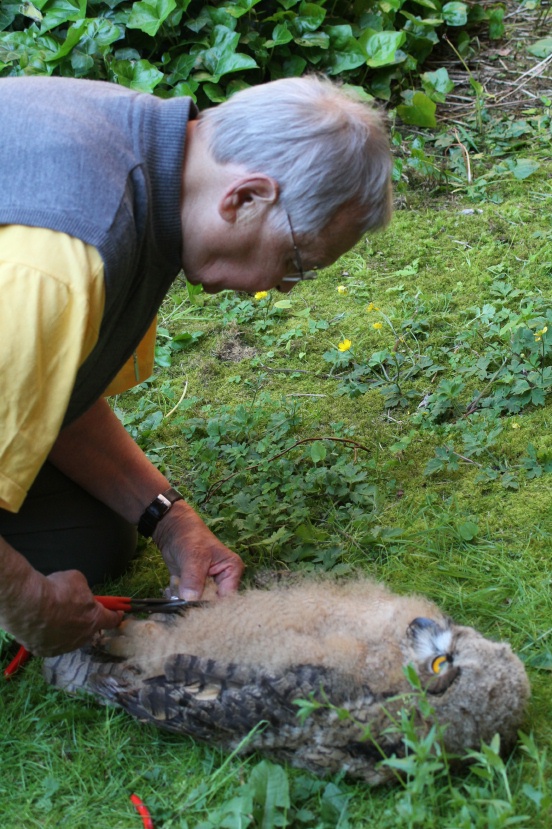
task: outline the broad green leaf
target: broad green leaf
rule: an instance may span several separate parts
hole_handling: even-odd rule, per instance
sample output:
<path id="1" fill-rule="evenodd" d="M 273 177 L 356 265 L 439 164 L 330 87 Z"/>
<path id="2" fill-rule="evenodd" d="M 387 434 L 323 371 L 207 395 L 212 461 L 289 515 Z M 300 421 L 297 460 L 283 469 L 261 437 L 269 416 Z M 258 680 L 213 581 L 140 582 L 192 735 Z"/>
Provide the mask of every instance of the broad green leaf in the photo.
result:
<path id="1" fill-rule="evenodd" d="M 253 58 L 235 51 L 240 39 L 240 35 L 224 26 L 218 25 L 214 28 L 212 35 L 212 47 L 202 53 L 202 61 L 207 71 L 218 78 L 231 72 L 248 69 L 257 68 L 257 64 Z"/>
<path id="2" fill-rule="evenodd" d="M 87 21 L 86 20 L 77 24 L 73 24 L 67 31 L 67 35 L 64 42 L 54 54 L 46 59 L 49 61 L 58 60 L 70 53 L 80 40 L 83 32 L 85 30 Z"/>
<path id="3" fill-rule="evenodd" d="M 327 452 L 326 447 L 321 442 L 317 441 L 311 444 L 310 449 L 310 455 L 313 462 L 317 463 L 324 460 L 326 458 Z"/>
<path id="4" fill-rule="evenodd" d="M 282 766 L 276 765 L 267 760 L 263 760 L 253 768 L 249 777 L 249 784 L 253 791 L 253 813 L 255 820 L 255 825 L 264 829 L 270 829 L 274 827 L 286 825 L 281 819 L 290 807 L 289 784 L 286 772 Z"/>
<path id="5" fill-rule="evenodd" d="M 272 33 L 272 39 L 265 42 L 265 47 L 270 48 L 276 45 L 284 45 L 292 40 L 293 36 L 286 24 L 277 24 Z"/>
<path id="6" fill-rule="evenodd" d="M 0 4 L 0 31 L 4 31 L 6 29 L 12 24 L 18 12 L 19 6 L 19 2 L 11 3 L 5 2 Z"/>
<path id="7" fill-rule="evenodd" d="M 436 121 L 435 117 L 436 105 L 430 98 L 420 91 L 414 93 L 410 103 L 397 106 L 397 112 L 399 116 L 405 124 L 424 127 L 432 127 L 436 126 Z"/>
<path id="8" fill-rule="evenodd" d="M 434 11 L 439 11 L 440 7 L 440 4 L 436 4 L 430 0 L 414 0 L 414 2 L 423 7 L 428 8 Z"/>
<path id="9" fill-rule="evenodd" d="M 110 66 L 110 70 L 113 74 L 117 82 L 124 86 L 138 91 L 147 92 L 152 92 L 155 87 L 159 84 L 163 77 L 163 73 L 146 60 L 134 61 L 122 60 L 124 61 L 113 61 Z"/>
<path id="10" fill-rule="evenodd" d="M 179 81 L 188 79 L 190 73 L 195 66 L 196 62 L 196 56 L 192 54 L 185 53 L 181 54 L 170 63 L 168 67 L 170 74 L 168 79 L 170 83 L 175 83 Z"/>
<path id="11" fill-rule="evenodd" d="M 292 300 L 286 299 L 288 300 L 281 300 L 274 303 L 273 307 L 280 309 L 286 309 L 290 308 L 294 305 L 293 304 Z"/>
<path id="12" fill-rule="evenodd" d="M 19 5 L 19 13 L 31 19 L 36 22 L 41 22 L 43 19 L 43 15 L 41 11 L 31 2 L 24 2 Z"/>
<path id="13" fill-rule="evenodd" d="M 232 0 L 224 4 L 224 10 L 230 15 L 235 18 L 240 18 L 250 10 L 262 0 Z"/>
<path id="14" fill-rule="evenodd" d="M 373 68 L 389 65 L 395 63 L 395 58 L 397 50 L 403 45 L 406 39 L 406 35 L 404 31 L 372 32 L 368 30 L 359 37 L 359 43 L 361 47 L 365 51 L 367 65 Z"/>
<path id="15" fill-rule="evenodd" d="M 294 38 L 295 43 L 301 46 L 308 47 L 318 47 L 326 50 L 329 46 L 330 42 L 329 36 L 324 32 L 307 32 L 302 36 Z"/>
<path id="16" fill-rule="evenodd" d="M 91 70 L 94 65 L 94 60 L 92 56 L 78 49 L 72 50 L 70 61 L 75 77 L 83 77 Z"/>
<path id="17" fill-rule="evenodd" d="M 323 7 L 313 3 L 304 2 L 300 5 L 298 13 L 293 22 L 298 31 L 301 35 L 308 32 L 313 32 L 317 30 L 325 19 L 326 11 Z"/>
<path id="18" fill-rule="evenodd" d="M 443 24 L 443 18 L 420 18 L 402 10 L 401 14 L 413 24 L 413 28 L 409 27 L 409 31 L 419 32 L 421 27 L 435 28 Z"/>
<path id="19" fill-rule="evenodd" d="M 176 0 L 141 0 L 134 3 L 132 9 L 127 25 L 128 29 L 138 29 L 153 37 L 156 35 L 160 27 L 169 15 L 176 7 Z"/>
<path id="20" fill-rule="evenodd" d="M 84 18 L 86 11 L 86 0 L 53 0 L 53 2 L 47 4 L 43 9 L 44 18 L 40 25 L 41 35 L 58 26 L 68 22 L 73 22 Z"/>
<path id="21" fill-rule="evenodd" d="M 187 293 L 189 300 L 191 304 L 196 305 L 201 304 L 199 301 L 199 294 L 203 293 L 203 288 L 201 284 L 193 285 L 186 279 L 186 285 Z"/>
<path id="22" fill-rule="evenodd" d="M 210 82 L 204 82 L 202 85 L 202 89 L 208 99 L 214 103 L 223 103 L 226 99 L 226 95 L 223 89 L 219 84 Z"/>
<path id="23" fill-rule="evenodd" d="M 302 75 L 307 65 L 307 61 L 302 57 L 298 55 L 293 55 L 288 60 L 284 60 L 282 68 L 283 70 L 283 77 L 298 77 Z"/>
<path id="24" fill-rule="evenodd" d="M 546 58 L 552 54 L 552 37 L 550 36 L 545 38 L 538 40 L 530 46 L 526 50 L 533 55 L 539 58 Z"/>
<path id="25" fill-rule="evenodd" d="M 404 0 L 379 0 L 378 7 L 386 14 L 392 11 L 396 12 L 400 9 L 402 5 Z"/>
<path id="26" fill-rule="evenodd" d="M 154 361 L 158 366 L 167 368 L 171 366 L 172 362 L 172 357 L 170 349 L 168 346 L 162 346 L 156 345 L 154 351 Z"/>
<path id="27" fill-rule="evenodd" d="M 466 521 L 461 523 L 457 527 L 458 533 L 463 540 L 470 541 L 474 539 L 477 535 L 479 531 L 479 528 L 477 524 L 471 521 Z"/>
<path id="28" fill-rule="evenodd" d="M 324 29 L 330 38 L 330 48 L 326 65 L 326 69 L 329 74 L 337 74 L 357 68 L 365 63 L 365 55 L 364 51 L 352 34 L 352 28 L 348 25 L 343 25 L 339 26 L 327 27 Z"/>
<path id="29" fill-rule="evenodd" d="M 511 169 L 515 179 L 522 180 L 529 177 L 540 168 L 540 163 L 532 159 L 526 159 L 518 158 L 512 166 Z"/>
<path id="30" fill-rule="evenodd" d="M 492 39 L 501 39 L 504 35 L 505 29 L 503 21 L 504 15 L 504 8 L 500 6 L 492 9 L 488 12 L 489 28 L 489 37 Z"/>
<path id="31" fill-rule="evenodd" d="M 448 25 L 453 26 L 465 26 L 467 22 L 467 16 L 468 8 L 466 4 L 455 0 L 445 4 L 442 9 L 442 15 Z"/>
<path id="32" fill-rule="evenodd" d="M 433 101 L 441 103 L 445 101 L 446 95 L 454 89 L 454 84 L 450 79 L 446 67 L 442 67 L 433 72 L 426 72 L 421 75 L 422 84 L 426 93 Z"/>

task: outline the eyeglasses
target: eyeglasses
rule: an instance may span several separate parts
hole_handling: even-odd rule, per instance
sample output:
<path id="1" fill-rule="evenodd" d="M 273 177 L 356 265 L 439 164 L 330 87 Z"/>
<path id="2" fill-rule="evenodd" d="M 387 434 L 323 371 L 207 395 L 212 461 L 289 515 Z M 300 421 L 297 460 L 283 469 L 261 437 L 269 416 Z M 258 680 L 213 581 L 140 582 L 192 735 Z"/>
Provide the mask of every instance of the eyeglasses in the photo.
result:
<path id="1" fill-rule="evenodd" d="M 285 211 L 289 226 L 293 245 L 295 260 L 295 265 L 298 271 L 282 278 L 281 282 L 291 282 L 296 283 L 307 280 L 314 280 L 317 276 L 317 271 L 313 269 L 313 270 L 304 271 L 301 257 L 299 249 L 297 245 L 295 236 L 289 213 Z"/>

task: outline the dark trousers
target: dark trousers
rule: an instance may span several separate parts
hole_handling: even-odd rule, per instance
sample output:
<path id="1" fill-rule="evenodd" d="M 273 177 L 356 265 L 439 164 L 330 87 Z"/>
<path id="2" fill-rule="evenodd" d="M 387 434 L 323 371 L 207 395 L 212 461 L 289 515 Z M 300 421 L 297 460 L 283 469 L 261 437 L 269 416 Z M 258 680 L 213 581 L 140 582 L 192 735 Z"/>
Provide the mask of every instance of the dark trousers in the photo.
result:
<path id="1" fill-rule="evenodd" d="M 34 482 L 20 511 L 16 514 L 0 509 L 0 534 L 39 571 L 45 575 L 61 570 L 76 569 L 83 573 L 91 586 L 108 579 L 115 579 L 123 573 L 136 552 L 137 529 L 83 490 L 47 461 Z"/>

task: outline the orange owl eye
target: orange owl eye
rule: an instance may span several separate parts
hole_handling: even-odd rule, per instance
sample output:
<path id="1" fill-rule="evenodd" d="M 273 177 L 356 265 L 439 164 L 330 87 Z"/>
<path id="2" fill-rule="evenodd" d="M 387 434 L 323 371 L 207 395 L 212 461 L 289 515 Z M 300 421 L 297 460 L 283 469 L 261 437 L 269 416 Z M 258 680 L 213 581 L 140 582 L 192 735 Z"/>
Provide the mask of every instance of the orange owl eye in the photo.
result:
<path id="1" fill-rule="evenodd" d="M 443 666 L 447 664 L 447 657 L 444 655 L 440 655 L 433 660 L 431 664 L 431 669 L 435 674 L 439 674 L 442 670 Z"/>

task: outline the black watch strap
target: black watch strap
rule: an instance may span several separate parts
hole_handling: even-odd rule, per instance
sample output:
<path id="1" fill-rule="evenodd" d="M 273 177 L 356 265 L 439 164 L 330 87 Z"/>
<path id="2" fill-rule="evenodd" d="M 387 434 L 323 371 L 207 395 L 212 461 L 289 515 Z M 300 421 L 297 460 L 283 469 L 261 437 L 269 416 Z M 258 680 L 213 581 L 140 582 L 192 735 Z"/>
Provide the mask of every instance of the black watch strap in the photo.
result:
<path id="1" fill-rule="evenodd" d="M 146 537 L 151 537 L 158 523 L 169 511 L 175 502 L 183 499 L 183 495 L 175 489 L 171 487 L 156 497 L 146 509 L 140 517 L 137 528 L 139 533 Z"/>

